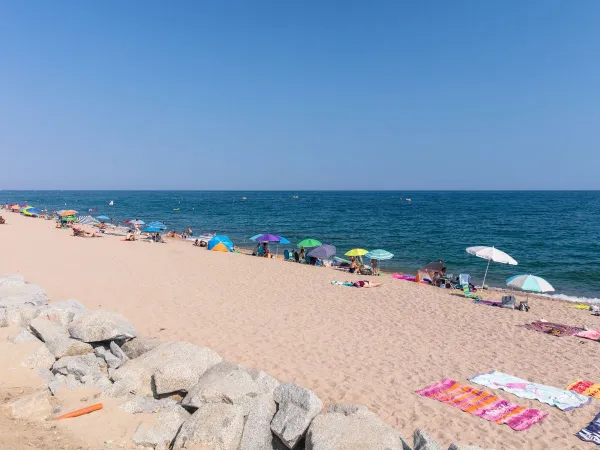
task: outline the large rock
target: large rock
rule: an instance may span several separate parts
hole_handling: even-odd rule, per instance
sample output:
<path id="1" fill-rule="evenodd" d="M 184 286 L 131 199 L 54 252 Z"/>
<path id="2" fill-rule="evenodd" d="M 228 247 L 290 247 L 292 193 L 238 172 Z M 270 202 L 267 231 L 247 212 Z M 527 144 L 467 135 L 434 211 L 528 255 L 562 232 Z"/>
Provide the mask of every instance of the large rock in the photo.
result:
<path id="1" fill-rule="evenodd" d="M 276 405 L 271 394 L 263 394 L 254 398 L 251 403 L 244 427 L 239 450 L 273 450 L 273 437 L 271 431 L 270 424 L 276 411 Z"/>
<path id="2" fill-rule="evenodd" d="M 6 405 L 9 413 L 11 417 L 19 419 L 38 420 L 44 420 L 51 416 L 53 408 L 50 393 L 46 390 L 42 391 L 37 391 L 20 397 L 12 401 Z"/>
<path id="3" fill-rule="evenodd" d="M 328 409 L 326 414 L 317 416 L 312 422 L 308 431 L 306 441 L 306 449 L 317 450 L 336 450 L 352 448 L 371 450 L 387 449 L 391 450 L 410 449 L 404 441 L 398 431 L 380 421 L 377 416 L 361 405 L 331 405 Z"/>
<path id="4" fill-rule="evenodd" d="M 222 358 L 210 349 L 200 347 L 184 342 L 172 342 L 163 344 L 124 364 L 114 371 L 112 377 L 115 382 L 112 390 L 105 394 L 116 396 L 130 392 L 144 396 L 154 396 L 181 391 L 188 391 L 197 384 L 201 376 L 211 367 L 221 362 Z"/>
<path id="5" fill-rule="evenodd" d="M 31 304 L 23 304 L 18 306 L 4 307 L 0 307 L 0 327 L 7 327 L 13 325 L 24 327 L 28 326 L 30 322 L 37 314 L 37 307 Z"/>
<path id="6" fill-rule="evenodd" d="M 57 358 L 62 358 L 66 356 L 73 356 L 86 354 L 93 350 L 89 344 L 70 338 L 65 327 L 58 323 L 42 317 L 37 317 L 30 322 L 30 327 L 34 334 L 44 341 L 52 354 Z"/>
<path id="7" fill-rule="evenodd" d="M 65 327 L 59 324 L 40 317 L 37 317 L 31 321 L 29 326 L 33 333 L 46 343 L 53 340 L 63 337 L 68 337 L 68 333 Z"/>
<path id="8" fill-rule="evenodd" d="M 262 371 L 252 370 L 248 370 L 248 372 L 251 376 L 253 380 L 257 383 L 260 392 L 264 393 L 268 393 L 272 394 L 279 385 L 279 381 L 274 378 L 266 373 Z"/>
<path id="9" fill-rule="evenodd" d="M 156 338 L 149 338 L 135 337 L 137 338 L 127 341 L 120 347 L 129 359 L 134 359 L 151 350 L 159 346 L 162 343 Z"/>
<path id="10" fill-rule="evenodd" d="M 100 365 L 98 360 L 94 354 L 86 354 L 88 355 L 72 356 L 63 357 L 55 362 L 52 368 L 54 373 L 59 373 L 63 375 L 72 375 L 79 381 L 83 383 L 92 383 L 106 376 L 105 368 Z"/>
<path id="11" fill-rule="evenodd" d="M 233 404 L 240 404 L 249 399 L 248 394 L 258 395 L 258 385 L 253 379 L 246 369 L 236 364 L 225 361 L 210 367 L 200 378 L 195 386 L 191 388 L 182 403 L 182 405 L 190 407 L 199 407 L 205 403 L 219 403 L 223 402 Z"/>
<path id="12" fill-rule="evenodd" d="M 415 430 L 413 435 L 414 441 L 413 445 L 414 449 L 412 450 L 445 450 L 423 430 L 418 429 Z"/>
<path id="13" fill-rule="evenodd" d="M 281 440 L 290 449 L 294 448 L 304 435 L 314 417 L 319 414 L 323 406 L 322 401 L 311 391 L 298 386 L 292 383 L 278 385 L 273 394 L 274 398 L 278 405 L 278 410 L 275 415 L 271 424 L 271 429 Z"/>
<path id="14" fill-rule="evenodd" d="M 118 368 L 123 362 L 117 357 L 108 349 L 102 346 L 98 346 L 93 350 L 96 356 L 103 359 L 109 368 L 114 369 Z"/>
<path id="15" fill-rule="evenodd" d="M 362 405 L 332 405 L 328 409 L 326 414 L 319 415 L 312 421 L 306 437 L 306 450 L 346 450 L 350 449 L 373 450 L 410 450 L 409 446 L 405 443 L 398 431 L 381 421 L 377 416 Z"/>
<path id="16" fill-rule="evenodd" d="M 68 330 L 72 337 L 79 340 L 90 343 L 115 340 L 130 339 L 136 337 L 136 331 L 132 324 L 124 317 L 120 313 L 98 310 L 85 315 L 78 320 L 72 323 Z"/>
<path id="17" fill-rule="evenodd" d="M 54 363 L 56 358 L 54 356 L 46 346 L 45 344 L 42 343 L 21 363 L 22 367 L 30 368 L 32 369 L 41 368 L 50 369 Z"/>
<path id="18" fill-rule="evenodd" d="M 81 319 L 82 317 L 90 312 L 86 307 L 76 300 L 64 300 L 62 301 L 57 301 L 41 307 L 38 311 L 38 317 L 40 317 L 62 325 L 63 327 L 67 327 L 72 321 Z"/>
<path id="19" fill-rule="evenodd" d="M 151 397 L 145 397 L 135 396 L 135 397 L 120 405 L 119 407 L 125 411 L 132 414 L 143 413 L 155 413 L 160 411 L 177 405 L 176 401 L 170 398 L 159 399 L 155 399 Z"/>
<path id="20" fill-rule="evenodd" d="M 173 447 L 174 450 L 187 448 L 202 448 L 203 445 L 212 450 L 237 450 L 240 444 L 244 425 L 244 412 L 241 406 L 222 403 L 204 404 L 187 420 L 183 424 L 175 440 Z"/>
<path id="21" fill-rule="evenodd" d="M 44 290 L 39 286 L 26 283 L 7 282 L 5 278 L 4 281 L 0 285 L 0 307 L 5 308 L 13 307 L 28 304 L 35 306 L 41 306 L 47 303 L 47 296 Z"/>
<path id="22" fill-rule="evenodd" d="M 0 278 L 0 288 L 17 287 L 26 284 L 24 277 L 20 275 L 1 275 Z"/>
<path id="23" fill-rule="evenodd" d="M 11 342 L 15 344 L 19 344 L 31 342 L 41 342 L 37 337 L 27 330 L 23 328 L 21 328 L 17 334 L 12 336 L 8 339 Z"/>
<path id="24" fill-rule="evenodd" d="M 158 414 L 154 423 L 142 422 L 138 427 L 132 438 L 134 444 L 162 450 L 168 450 L 183 422 L 189 418 L 190 414 L 180 406 L 176 405 L 161 410 Z"/>
<path id="25" fill-rule="evenodd" d="M 129 360 L 129 358 L 119 346 L 113 341 L 111 341 L 109 345 L 110 352 L 117 358 L 119 359 L 120 363 L 120 365 L 124 363 Z"/>

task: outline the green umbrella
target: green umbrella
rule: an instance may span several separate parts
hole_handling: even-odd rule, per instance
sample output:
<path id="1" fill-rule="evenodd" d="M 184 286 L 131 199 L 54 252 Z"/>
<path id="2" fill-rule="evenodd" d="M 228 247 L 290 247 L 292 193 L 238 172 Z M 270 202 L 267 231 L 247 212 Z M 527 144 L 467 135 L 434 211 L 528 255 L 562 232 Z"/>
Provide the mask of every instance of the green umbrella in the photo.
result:
<path id="1" fill-rule="evenodd" d="M 64 222 L 73 222 L 77 220 L 77 218 L 73 216 L 68 216 L 64 217 L 61 217 L 61 220 Z"/>
<path id="2" fill-rule="evenodd" d="M 320 246 L 323 244 L 321 242 L 315 239 L 309 238 L 308 238 L 301 241 L 296 245 L 299 247 L 310 248 Z"/>

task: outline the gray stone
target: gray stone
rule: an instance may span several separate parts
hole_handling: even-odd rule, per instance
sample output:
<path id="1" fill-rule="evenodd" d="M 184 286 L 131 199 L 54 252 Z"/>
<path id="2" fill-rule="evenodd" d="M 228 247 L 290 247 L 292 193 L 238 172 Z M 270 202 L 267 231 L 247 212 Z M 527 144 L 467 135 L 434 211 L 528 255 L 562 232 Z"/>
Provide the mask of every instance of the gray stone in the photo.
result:
<path id="1" fill-rule="evenodd" d="M 30 332 L 23 328 L 21 328 L 18 334 L 17 334 L 13 337 L 10 338 L 9 341 L 15 344 L 19 344 L 31 342 L 41 342 L 39 339 Z"/>
<path id="2" fill-rule="evenodd" d="M 219 403 L 223 402 L 233 404 L 241 404 L 249 394 L 258 395 L 258 386 L 246 369 L 236 364 L 226 361 L 211 366 L 200 378 L 195 386 L 190 389 L 187 395 L 183 400 L 182 405 L 192 407 L 199 407 L 205 403 Z"/>
<path id="3" fill-rule="evenodd" d="M 119 313 L 97 310 L 85 315 L 78 320 L 72 323 L 68 330 L 71 336 L 76 339 L 89 343 L 114 340 L 129 339 L 133 338 L 137 335 L 135 329 L 129 321 Z"/>
<path id="4" fill-rule="evenodd" d="M 244 424 L 244 415 L 243 408 L 237 405 L 231 405 L 223 403 L 204 404 L 188 419 L 184 422 L 174 442 L 173 449 L 175 450 L 197 446 L 199 447 L 206 446 L 212 450 L 237 450 L 241 440 Z"/>
<path id="5" fill-rule="evenodd" d="M 137 338 L 128 341 L 121 345 L 121 348 L 128 358 L 134 359 L 151 350 L 159 346 L 162 343 L 156 338 L 151 338 L 135 337 Z"/>
<path id="6" fill-rule="evenodd" d="M 120 408 L 129 413 L 135 414 L 138 413 L 153 413 L 158 412 L 166 408 L 170 408 L 178 404 L 176 401 L 170 398 L 159 399 L 155 399 L 151 397 L 143 397 L 135 396 L 134 398 L 120 405 Z"/>
<path id="7" fill-rule="evenodd" d="M 413 443 L 414 450 L 443 450 L 443 448 L 424 431 L 419 429 L 414 431 L 413 437 L 414 439 L 414 445 Z"/>
<path id="8" fill-rule="evenodd" d="M 271 394 L 263 394 L 253 398 L 246 420 L 244 427 L 239 450 L 273 450 L 273 437 L 271 431 L 270 425 L 276 410 L 276 405 Z"/>
<path id="9" fill-rule="evenodd" d="M 21 284 L 4 281 L 0 286 L 0 308 L 7 308 L 29 304 L 35 306 L 41 306 L 47 303 L 47 296 L 44 290 L 39 286 L 26 283 Z"/>
<path id="10" fill-rule="evenodd" d="M 272 394 L 279 385 L 279 381 L 274 378 L 266 373 L 262 371 L 252 370 L 248 370 L 248 372 L 252 378 L 257 384 L 261 393 L 266 393 Z"/>
<path id="11" fill-rule="evenodd" d="M 170 448 L 171 443 L 175 437 L 183 422 L 191 416 L 185 409 L 178 405 L 175 405 L 161 410 L 156 417 L 156 423 L 150 423 L 142 422 L 138 427 L 132 438 L 132 442 L 137 445 L 141 445 L 157 449 L 162 449 L 166 450 Z"/>
<path id="12" fill-rule="evenodd" d="M 44 420 L 50 417 L 53 409 L 50 393 L 46 390 L 42 391 L 37 391 L 20 397 L 7 404 L 8 411 L 11 417 L 19 419 L 38 420 Z"/>
<path id="13" fill-rule="evenodd" d="M 471 445 L 469 445 L 451 444 L 448 450 L 492 450 L 490 449 L 485 449 L 477 446 Z"/>
<path id="14" fill-rule="evenodd" d="M 37 313 L 37 307 L 30 304 L 22 304 L 24 305 L 14 306 L 6 308 L 0 307 L 0 327 L 7 327 L 12 325 L 16 325 L 24 327 L 28 326 L 29 322 L 34 318 Z"/>
<path id="15" fill-rule="evenodd" d="M 40 317 L 37 317 L 31 321 L 29 326 L 33 333 L 37 336 L 43 341 L 47 343 L 53 340 L 59 339 L 63 337 L 68 337 L 68 333 L 65 327 L 57 323 Z"/>
<path id="16" fill-rule="evenodd" d="M 71 338 L 67 336 L 62 336 L 62 337 L 46 342 L 47 347 L 57 359 L 69 356 L 85 355 L 93 351 L 92 345 Z"/>
<path id="17" fill-rule="evenodd" d="M 109 350 L 102 346 L 98 346 L 93 350 L 96 356 L 103 359 L 108 367 L 111 369 L 115 369 L 119 367 L 123 362 L 117 357 Z"/>
<path id="18" fill-rule="evenodd" d="M 13 287 L 21 286 L 25 284 L 26 284 L 24 277 L 20 275 L 1 275 L 0 278 L 0 288 Z"/>
<path id="19" fill-rule="evenodd" d="M 55 396 L 60 390 L 61 389 L 67 385 L 66 380 L 66 376 L 65 376 L 61 374 L 56 374 L 52 380 L 48 383 L 48 388 L 52 394 L 53 395 Z"/>
<path id="20" fill-rule="evenodd" d="M 53 302 L 39 308 L 37 317 L 43 318 L 59 324 L 65 327 L 67 327 L 72 321 L 81 319 L 84 315 L 89 314 L 89 310 L 86 307 L 76 300 L 64 300 L 62 301 Z"/>
<path id="21" fill-rule="evenodd" d="M 152 396 L 180 391 L 187 391 L 197 384 L 199 379 L 208 369 L 221 361 L 221 357 L 210 349 L 200 347 L 184 342 L 173 342 L 163 344 L 137 358 L 131 359 L 114 371 L 112 377 L 115 382 L 113 390 L 106 395 L 120 395 L 129 392 L 144 396 Z"/>
<path id="22" fill-rule="evenodd" d="M 62 374 L 63 375 L 72 375 L 79 381 L 83 383 L 93 382 L 101 378 L 106 376 L 106 374 L 98 363 L 98 361 L 94 354 L 86 354 L 88 355 L 70 356 L 64 357 L 56 361 L 53 366 L 53 372 Z"/>
<path id="23" fill-rule="evenodd" d="M 35 349 L 33 353 L 24 360 L 21 364 L 22 367 L 30 368 L 32 369 L 39 368 L 43 368 L 50 369 L 55 361 L 55 357 L 43 343 L 39 343 L 41 344 Z"/>
<path id="24" fill-rule="evenodd" d="M 298 386 L 292 383 L 278 385 L 273 394 L 274 398 L 278 405 L 278 410 L 273 419 L 271 425 L 271 429 L 275 435 L 277 435 L 286 446 L 291 449 L 299 442 L 306 432 L 313 418 L 319 414 L 323 406 L 322 401 L 311 391 Z"/>
<path id="25" fill-rule="evenodd" d="M 329 408 L 327 413 L 314 418 L 307 433 L 306 440 L 306 450 L 345 450 L 350 449 L 373 450 L 411 450 L 402 438 L 399 432 L 392 427 L 382 422 L 376 415 L 360 405 L 338 405 Z"/>

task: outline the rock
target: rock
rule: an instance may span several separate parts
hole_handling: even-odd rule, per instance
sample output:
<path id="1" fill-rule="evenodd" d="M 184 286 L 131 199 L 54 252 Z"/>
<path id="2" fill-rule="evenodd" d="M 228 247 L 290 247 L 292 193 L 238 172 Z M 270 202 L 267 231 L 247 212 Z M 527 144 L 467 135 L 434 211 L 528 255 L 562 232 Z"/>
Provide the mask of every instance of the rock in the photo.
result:
<path id="1" fill-rule="evenodd" d="M 42 391 L 37 391 L 20 397 L 7 404 L 8 411 L 11 417 L 19 419 L 40 420 L 44 420 L 51 415 L 53 408 L 50 399 L 51 398 L 50 393 L 46 390 Z"/>
<path id="2" fill-rule="evenodd" d="M 311 391 L 300 387 L 292 383 L 278 385 L 273 394 L 274 398 L 278 405 L 278 410 L 273 419 L 271 425 L 271 429 L 275 435 L 277 435 L 286 446 L 291 449 L 297 444 L 304 435 L 310 424 L 313 418 L 319 414 L 323 406 L 322 401 Z"/>
<path id="3" fill-rule="evenodd" d="M 72 323 L 68 330 L 71 336 L 76 339 L 89 343 L 114 340 L 129 339 L 136 337 L 136 331 L 132 324 L 124 317 L 120 313 L 97 310 L 85 315 L 78 320 Z"/>
<path id="4" fill-rule="evenodd" d="M 129 413 L 135 414 L 138 413 L 154 413 L 177 405 L 176 401 L 170 398 L 156 399 L 149 397 L 143 397 L 135 396 L 134 398 L 120 405 L 120 408 Z"/>
<path id="5" fill-rule="evenodd" d="M 469 445 L 463 445 L 451 444 L 448 450 L 486 450 L 486 449 L 477 446 Z M 487 449 L 487 450 L 491 450 L 492 449 Z"/>
<path id="6" fill-rule="evenodd" d="M 377 416 L 362 405 L 334 405 L 329 407 L 326 414 L 316 416 L 311 424 L 306 437 L 306 450 L 341 450 L 350 449 L 373 450 L 410 450 L 409 446 L 405 443 L 398 431 L 381 421 Z"/>
<path id="7" fill-rule="evenodd" d="M 103 377 L 106 377 L 106 374 L 98 363 L 98 361 L 94 354 L 86 354 L 88 355 L 70 356 L 64 357 L 56 361 L 53 366 L 53 372 L 62 374 L 63 375 L 73 375 L 75 379 L 83 383 L 89 383 L 91 384 Z"/>
<path id="8" fill-rule="evenodd" d="M 0 308 L 0 327 L 7 327 L 12 325 L 16 325 L 24 327 L 28 326 L 29 322 L 34 318 L 37 313 L 37 308 L 31 304 L 22 304 L 24 305 L 14 306 L 6 308 Z"/>
<path id="9" fill-rule="evenodd" d="M 59 324 L 40 317 L 32 319 L 29 326 L 33 333 L 43 341 L 47 343 L 47 342 L 65 337 L 68 337 L 68 333 L 65 327 Z"/>
<path id="10" fill-rule="evenodd" d="M 272 443 L 273 439 L 270 426 L 271 422 L 276 411 L 276 405 L 271 394 L 262 394 L 252 400 L 244 427 L 239 450 L 273 450 L 274 448 Z"/>
<path id="11" fill-rule="evenodd" d="M 184 342 L 173 342 L 163 344 L 143 354 L 137 358 L 130 360 L 114 371 L 112 378 L 115 382 L 113 390 L 106 395 L 119 395 L 130 392 L 143 396 L 153 396 L 175 392 L 183 390 L 187 391 L 197 384 L 199 379 L 208 369 L 221 361 L 221 357 L 210 349 L 200 347 Z"/>
<path id="12" fill-rule="evenodd" d="M 4 277 L 0 283 L 0 308 L 9 308 L 26 304 L 32 305 L 36 307 L 47 303 L 47 296 L 44 290 L 39 286 L 27 283 L 20 279 L 8 277 L 9 278 Z"/>
<path id="13" fill-rule="evenodd" d="M 414 437 L 414 450 L 443 450 L 443 448 L 435 441 L 423 430 L 418 429 L 414 431 L 413 439 Z"/>
<path id="14" fill-rule="evenodd" d="M 26 283 L 24 277 L 20 275 L 3 275 L 1 276 L 0 277 L 0 288 L 11 287 L 21 286 L 25 284 Z"/>
<path id="15" fill-rule="evenodd" d="M 50 390 L 51 394 L 55 396 L 63 387 L 66 387 L 66 376 L 65 376 L 61 374 L 56 374 L 52 380 L 48 383 L 48 389 Z"/>
<path id="16" fill-rule="evenodd" d="M 109 347 L 112 354 L 121 361 L 121 365 L 130 359 L 128 357 L 121 348 L 113 341 L 111 341 Z"/>
<path id="17" fill-rule="evenodd" d="M 137 445 L 141 445 L 153 448 L 166 450 L 170 448 L 171 443 L 175 437 L 183 422 L 191 416 L 185 409 L 178 405 L 175 405 L 161 410 L 158 414 L 156 418 L 157 423 L 148 423 L 142 422 L 138 427 L 132 438 L 132 442 Z"/>
<path id="18" fill-rule="evenodd" d="M 64 336 L 63 337 L 47 342 L 46 345 L 51 352 L 57 359 L 69 356 L 85 355 L 93 351 L 92 345 Z"/>
<path id="19" fill-rule="evenodd" d="M 43 368 L 50 369 L 55 361 L 55 357 L 43 343 L 40 343 L 39 347 L 28 357 L 21 363 L 21 366 L 24 367 L 33 369 L 38 368 Z"/>
<path id="20" fill-rule="evenodd" d="M 38 338 L 24 328 L 21 328 L 19 332 L 16 336 L 10 338 L 9 341 L 15 344 L 19 344 L 31 342 L 41 342 Z"/>
<path id="21" fill-rule="evenodd" d="M 233 404 L 238 404 L 242 403 L 247 395 L 252 394 L 257 395 L 258 391 L 258 386 L 246 369 L 236 364 L 226 361 L 217 364 L 208 369 L 200 378 L 195 386 L 191 388 L 182 403 L 183 406 L 194 407 L 199 407 L 205 403 L 219 403 L 223 402 Z"/>
<path id="22" fill-rule="evenodd" d="M 93 350 L 96 356 L 103 359 L 108 367 L 112 369 L 116 369 L 122 364 L 121 360 L 108 350 L 102 346 L 98 346 Z"/>
<path id="23" fill-rule="evenodd" d="M 199 447 L 206 446 L 212 450 L 237 450 L 241 440 L 244 424 L 244 415 L 243 408 L 237 405 L 231 405 L 223 403 L 204 404 L 188 419 L 184 422 L 175 440 L 173 447 L 174 450 L 188 448 L 195 446 Z"/>
<path id="24" fill-rule="evenodd" d="M 37 317 L 43 318 L 59 324 L 66 328 L 72 321 L 81 319 L 82 317 L 90 312 L 86 307 L 76 300 L 62 300 L 64 301 L 59 301 L 48 304 L 39 308 Z"/>
<path id="25" fill-rule="evenodd" d="M 258 385 L 260 392 L 267 394 L 267 393 L 272 394 L 279 385 L 279 381 L 262 371 L 252 370 L 248 370 L 248 372 L 252 378 Z"/>
<path id="26" fill-rule="evenodd" d="M 120 347 L 129 359 L 134 359 L 151 350 L 152 350 L 162 343 L 156 338 L 143 338 L 137 337 L 133 339 L 126 342 Z"/>

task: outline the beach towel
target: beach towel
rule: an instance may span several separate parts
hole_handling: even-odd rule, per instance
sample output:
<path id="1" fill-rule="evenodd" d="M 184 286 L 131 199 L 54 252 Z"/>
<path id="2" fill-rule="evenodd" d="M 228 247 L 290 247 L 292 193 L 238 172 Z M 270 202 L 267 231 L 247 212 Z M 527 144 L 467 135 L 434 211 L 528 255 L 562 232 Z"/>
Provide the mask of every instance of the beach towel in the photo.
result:
<path id="1" fill-rule="evenodd" d="M 584 441 L 594 443 L 600 446 L 600 413 L 598 413 L 592 421 L 584 428 L 575 435 L 579 438 Z"/>
<path id="2" fill-rule="evenodd" d="M 343 282 L 335 280 L 331 282 L 334 285 L 350 287 L 354 287 L 354 284 L 350 282 Z"/>
<path id="3" fill-rule="evenodd" d="M 495 389 L 501 389 L 522 398 L 537 400 L 566 411 L 576 408 L 582 407 L 590 402 L 591 398 L 574 392 L 531 382 L 502 372 L 493 371 L 489 373 L 477 375 L 468 381 Z"/>
<path id="4" fill-rule="evenodd" d="M 479 299 L 475 299 L 472 303 L 479 304 L 490 306 L 502 307 L 502 303 L 501 302 L 491 301 Z"/>
<path id="5" fill-rule="evenodd" d="M 600 341 L 600 330 L 587 330 L 576 333 L 575 336 L 592 340 L 599 341 Z"/>
<path id="6" fill-rule="evenodd" d="M 579 394 L 584 395 L 589 397 L 600 398 L 600 383 L 594 383 L 590 381 L 579 380 L 574 383 L 568 386 L 567 389 L 568 390 L 576 392 Z"/>
<path id="7" fill-rule="evenodd" d="M 537 410 L 522 407 L 491 394 L 466 385 L 462 385 L 451 379 L 443 379 L 442 381 L 417 391 L 421 395 L 451 405 L 471 414 L 489 421 L 507 425 L 517 431 L 526 430 L 546 417 L 548 413 Z"/>
<path id="8" fill-rule="evenodd" d="M 538 322 L 529 323 L 522 326 L 530 330 L 553 335 L 558 337 L 575 335 L 575 334 L 585 330 L 582 328 L 574 327 L 566 325 L 548 322 Z M 551 330 L 557 330 L 557 332 L 551 333 Z"/>

